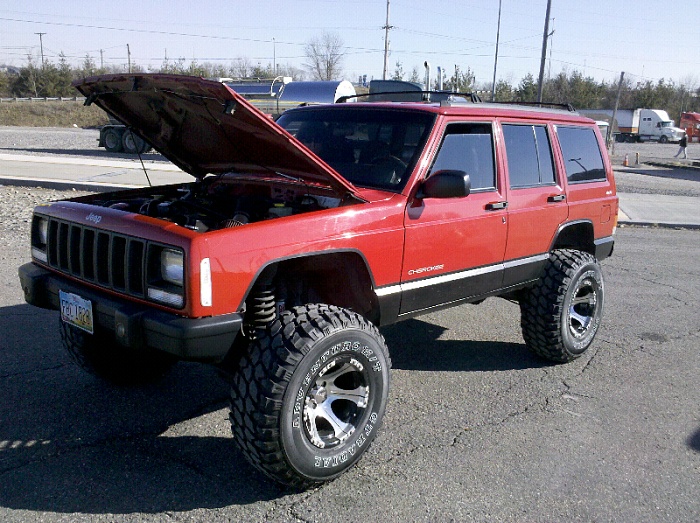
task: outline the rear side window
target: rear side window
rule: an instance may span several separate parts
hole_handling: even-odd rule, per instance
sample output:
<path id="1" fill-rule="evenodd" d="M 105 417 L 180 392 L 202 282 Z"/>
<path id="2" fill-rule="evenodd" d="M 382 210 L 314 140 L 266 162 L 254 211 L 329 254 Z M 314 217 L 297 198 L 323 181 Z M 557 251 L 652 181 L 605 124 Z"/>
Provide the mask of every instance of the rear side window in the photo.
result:
<path id="1" fill-rule="evenodd" d="M 520 188 L 555 184 L 554 171 L 550 143 L 545 126 L 533 125 L 515 125 L 505 124 L 503 129 L 508 165 L 510 184 L 511 188 Z"/>
<path id="2" fill-rule="evenodd" d="M 592 128 L 576 127 L 567 127 L 557 126 L 557 134 L 563 155 L 568 182 L 574 183 L 606 180 L 606 175 L 603 160 L 596 136 Z"/>
<path id="3" fill-rule="evenodd" d="M 431 174 L 440 170 L 456 170 L 465 171 L 470 177 L 472 191 L 491 189 L 495 189 L 495 179 L 494 156 L 492 126 L 488 124 L 450 124 L 447 128 L 439 151 L 431 170 Z"/>

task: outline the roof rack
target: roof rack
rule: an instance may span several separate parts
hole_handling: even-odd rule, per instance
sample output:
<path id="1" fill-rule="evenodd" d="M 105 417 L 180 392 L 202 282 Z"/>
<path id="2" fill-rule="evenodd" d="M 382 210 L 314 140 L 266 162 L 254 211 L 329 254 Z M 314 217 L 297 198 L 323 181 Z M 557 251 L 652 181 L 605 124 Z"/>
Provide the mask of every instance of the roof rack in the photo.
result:
<path id="1" fill-rule="evenodd" d="M 400 91 L 390 91 L 374 92 L 343 96 L 337 99 L 336 103 L 344 103 L 352 99 L 370 98 L 377 98 L 376 101 L 391 102 L 438 102 L 444 105 L 449 105 L 463 103 L 489 103 L 507 105 L 518 105 L 534 107 L 545 109 L 558 109 L 570 112 L 577 112 L 571 103 L 538 102 L 518 101 L 500 101 L 484 102 L 478 94 L 472 92 L 468 93 L 464 93 L 445 91 L 402 90 Z"/>
<path id="2" fill-rule="evenodd" d="M 514 101 L 494 101 L 489 103 L 501 104 L 514 105 L 522 105 L 543 108 L 562 109 L 571 112 L 576 112 L 576 109 L 569 103 L 540 102 Z"/>
<path id="3" fill-rule="evenodd" d="M 403 91 L 389 91 L 365 93 L 339 97 L 336 103 L 344 103 L 351 99 L 368 98 L 380 98 L 375 101 L 399 102 L 441 102 L 453 99 L 456 97 L 463 98 L 472 103 L 482 103 L 481 98 L 475 93 L 463 93 L 444 91 L 401 90 Z"/>

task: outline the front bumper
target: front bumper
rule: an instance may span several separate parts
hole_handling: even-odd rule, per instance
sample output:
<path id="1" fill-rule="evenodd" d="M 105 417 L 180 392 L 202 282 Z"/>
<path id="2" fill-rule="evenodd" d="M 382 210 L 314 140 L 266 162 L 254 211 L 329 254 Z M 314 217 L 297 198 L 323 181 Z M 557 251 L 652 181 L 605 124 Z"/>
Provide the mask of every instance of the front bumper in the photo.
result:
<path id="1" fill-rule="evenodd" d="M 614 236 L 609 236 L 607 237 L 601 238 L 594 241 L 595 250 L 594 254 L 597 260 L 601 260 L 611 256 L 613 252 L 614 248 Z"/>
<path id="2" fill-rule="evenodd" d="M 235 313 L 215 317 L 197 318 L 188 318 L 110 296 L 86 286 L 79 285 L 70 280 L 32 263 L 28 263 L 19 267 L 19 276 L 26 302 L 42 308 L 59 310 L 59 290 L 76 294 L 91 301 L 96 328 L 107 332 L 125 347 L 137 350 L 149 348 L 169 353 L 182 360 L 208 362 L 218 362 L 226 356 L 241 328 L 242 315 Z"/>

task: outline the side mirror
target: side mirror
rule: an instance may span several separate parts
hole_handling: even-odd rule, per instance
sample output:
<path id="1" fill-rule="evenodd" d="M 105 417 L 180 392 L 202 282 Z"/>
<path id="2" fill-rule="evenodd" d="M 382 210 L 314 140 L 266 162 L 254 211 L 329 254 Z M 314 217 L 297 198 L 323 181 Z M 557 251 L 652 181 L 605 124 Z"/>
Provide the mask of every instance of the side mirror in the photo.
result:
<path id="1" fill-rule="evenodd" d="M 428 178 L 424 182 L 418 190 L 416 197 L 420 199 L 429 198 L 451 198 L 464 197 L 469 195 L 471 187 L 470 177 L 466 172 L 457 170 L 441 170 L 434 173 Z"/>

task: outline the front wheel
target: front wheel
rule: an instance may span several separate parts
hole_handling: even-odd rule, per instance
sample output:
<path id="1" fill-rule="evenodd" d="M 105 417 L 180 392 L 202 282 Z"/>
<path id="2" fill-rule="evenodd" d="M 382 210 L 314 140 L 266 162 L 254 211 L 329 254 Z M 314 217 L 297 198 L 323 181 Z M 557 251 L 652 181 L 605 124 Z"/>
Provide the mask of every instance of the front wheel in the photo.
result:
<path id="1" fill-rule="evenodd" d="M 59 320 L 60 322 L 62 344 L 74 362 L 85 371 L 105 381 L 119 385 L 136 385 L 155 381 L 164 376 L 176 361 L 167 354 L 154 351 L 136 351 L 122 346 L 107 334 L 98 332 L 90 334 Z"/>
<path id="2" fill-rule="evenodd" d="M 535 286 L 528 290 L 520 299 L 521 313 L 521 325 L 524 339 L 528 348 L 537 355 L 553 361 L 566 362 L 579 357 L 590 347 L 600 324 L 603 312 L 604 288 L 602 273 L 600 266 L 594 256 L 584 251 L 568 250 L 555 250 L 550 256 L 544 275 Z"/>
<path id="3" fill-rule="evenodd" d="M 236 443 L 251 464 L 278 482 L 298 489 L 333 479 L 356 463 L 375 437 L 382 421 L 388 396 L 390 361 L 384 339 L 373 325 L 354 312 L 328 305 L 305 305 L 284 313 L 251 343 L 242 357 L 232 379 L 230 420 Z"/>
<path id="4" fill-rule="evenodd" d="M 668 140 L 667 136 L 664 135 L 659 138 L 659 143 L 664 144 L 668 142 Z"/>

